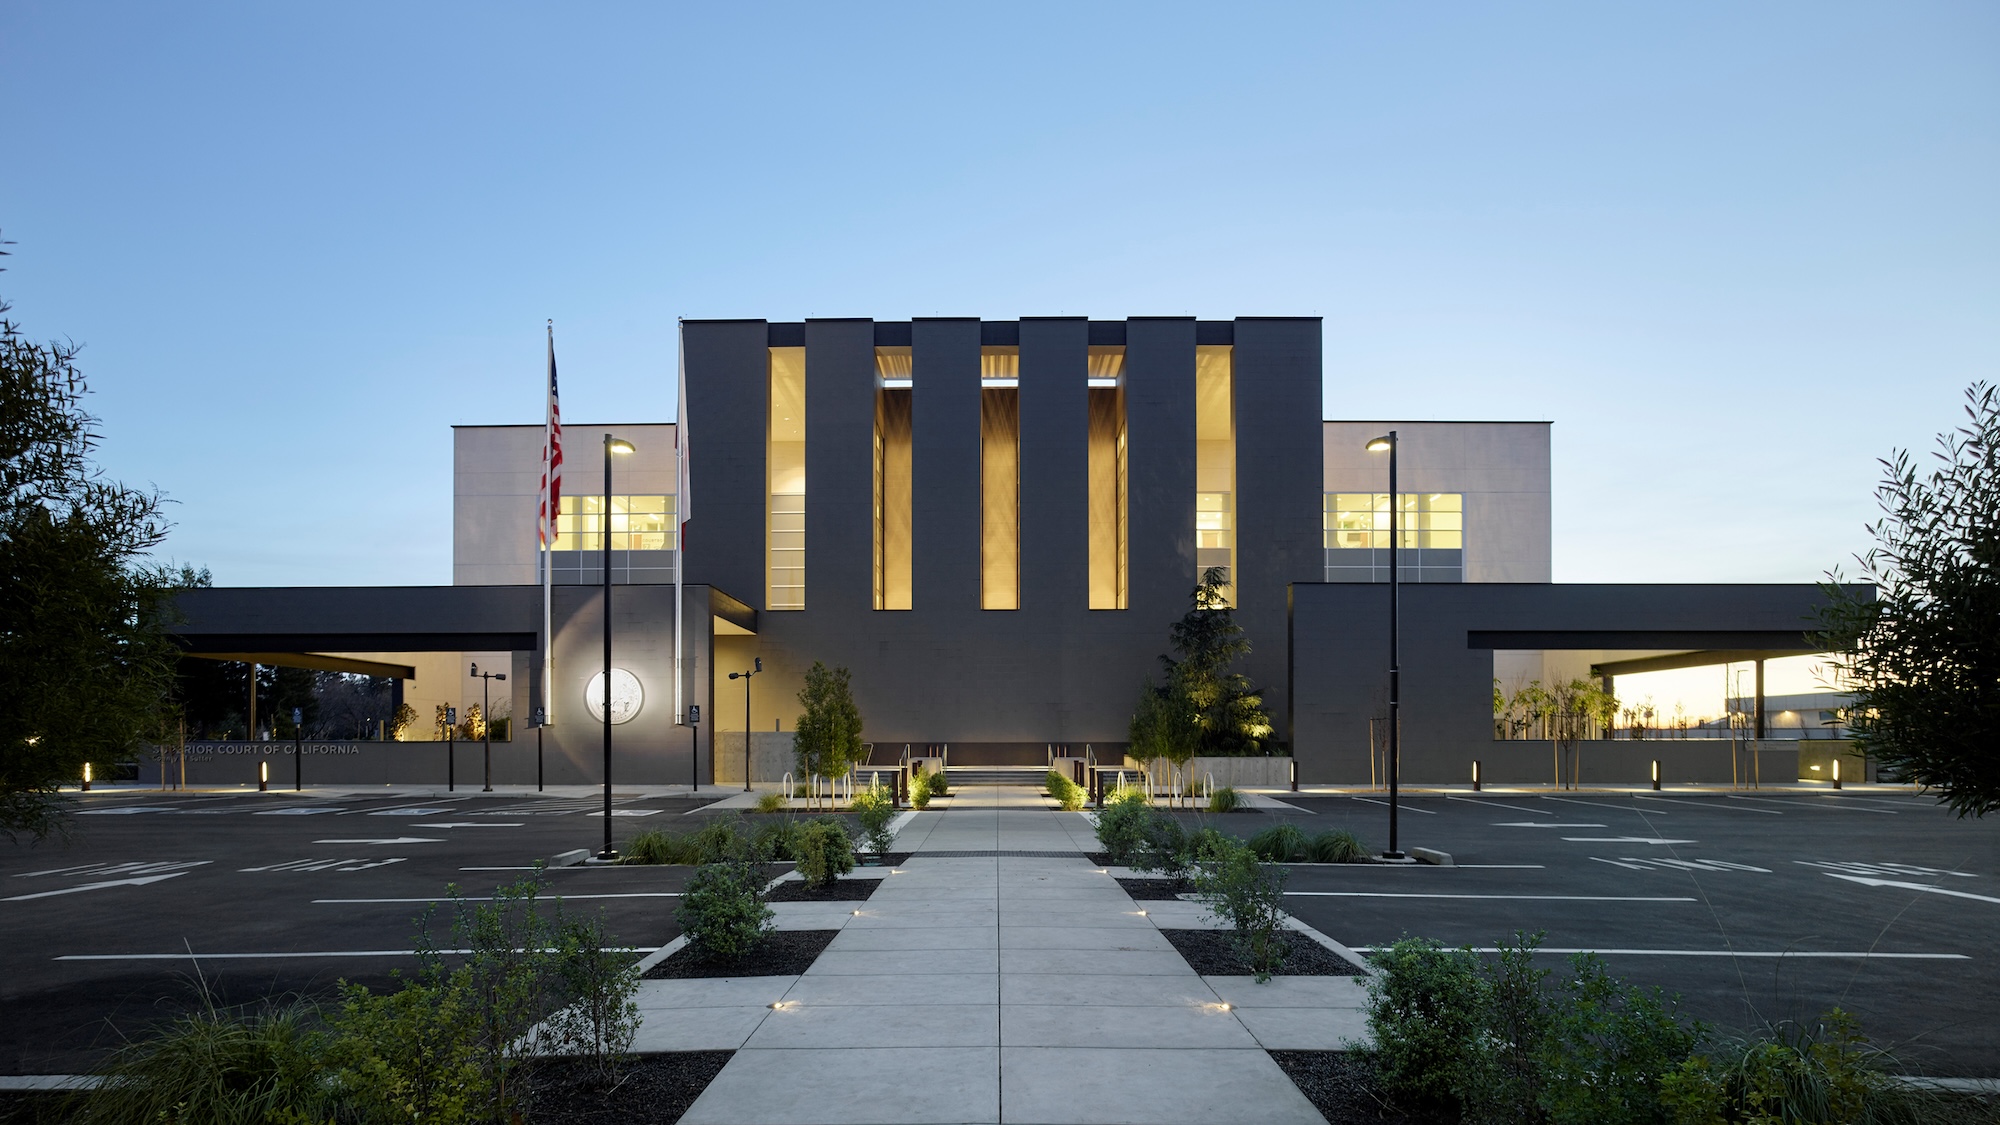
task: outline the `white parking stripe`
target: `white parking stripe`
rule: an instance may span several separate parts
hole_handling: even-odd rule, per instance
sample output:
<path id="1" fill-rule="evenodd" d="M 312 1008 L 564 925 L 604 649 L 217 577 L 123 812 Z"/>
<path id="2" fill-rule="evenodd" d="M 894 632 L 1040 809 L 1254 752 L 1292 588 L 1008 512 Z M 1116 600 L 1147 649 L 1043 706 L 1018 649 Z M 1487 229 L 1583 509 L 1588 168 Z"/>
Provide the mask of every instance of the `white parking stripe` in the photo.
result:
<path id="1" fill-rule="evenodd" d="M 1436 815 L 1435 810 L 1429 810 L 1415 807 L 1399 802 L 1397 807 L 1404 811 L 1420 813 L 1427 815 Z M 1350 797 L 1354 800 L 1386 807 L 1390 807 L 1388 802 L 1358 797 Z"/>
<path id="2" fill-rule="evenodd" d="M 319 899 L 311 900 L 316 904 L 396 904 L 435 903 L 449 900 L 449 896 L 441 895 L 427 898 L 365 898 Z M 551 894 L 543 897 L 566 900 L 681 897 L 681 892 L 633 892 L 572 895 L 562 894 Z M 457 901 L 476 902 L 494 901 L 493 897 L 464 896 Z"/>
<path id="3" fill-rule="evenodd" d="M 251 952 L 223 953 L 165 953 L 131 954 L 65 955 L 52 958 L 57 961 L 115 961 L 255 959 L 393 957 L 419 956 L 420 950 L 354 950 L 348 951 Z M 652 953 L 659 947 L 606 947 L 607 952 L 632 953 Z M 474 951 L 467 949 L 438 949 L 430 952 L 446 955 L 465 955 Z"/>
<path id="4" fill-rule="evenodd" d="M 1468 798 L 1448 795 L 1446 799 L 1484 805 L 1514 809 L 1536 815 L 1557 815 L 1551 811 L 1493 801 L 1482 798 Z"/>
<path id="5" fill-rule="evenodd" d="M 1521 900 L 1542 901 L 1647 902 L 1695 902 L 1696 898 L 1673 896 L 1617 896 L 1472 894 L 1428 893 L 1303 891 L 1285 891 L 1287 897 L 1351 897 L 1417 899 Z"/>
<path id="6" fill-rule="evenodd" d="M 1717 809 L 1729 811 L 1738 811 L 1771 815 L 1785 815 L 1780 811 L 1742 806 L 1727 805 L 1711 802 L 1704 802 L 1683 798 L 1658 798 L 1640 795 L 1635 795 L 1634 799 L 1652 802 L 1690 805 L 1706 809 Z"/>
<path id="7" fill-rule="evenodd" d="M 1833 801 L 1820 801 L 1755 797 L 1733 794 L 1727 794 L 1728 800 L 1751 801 L 1825 809 L 1840 807 Z M 1898 815 L 1897 811 L 1893 810 L 1864 807 L 1857 805 L 1846 811 L 1856 811 L 1886 815 Z"/>
<path id="8" fill-rule="evenodd" d="M 1688 950 L 1670 949 L 1554 947 L 1540 947 L 1536 953 L 1567 955 L 1581 953 L 1605 955 L 1640 956 L 1855 959 L 1913 960 L 1970 960 L 1969 955 L 1942 953 L 1890 953 L 1870 951 L 1794 951 Z M 1499 953 L 1504 951 L 1497 947 L 1469 947 L 1472 953 Z M 1354 952 L 1365 954 L 1374 952 L 1379 947 L 1355 946 Z"/>
<path id="9" fill-rule="evenodd" d="M 1663 811 L 1643 809 L 1635 806 L 1613 804 L 1601 802 L 1546 796 L 1540 799 L 1554 801 L 1632 812 L 1644 815 L 1666 815 Z"/>

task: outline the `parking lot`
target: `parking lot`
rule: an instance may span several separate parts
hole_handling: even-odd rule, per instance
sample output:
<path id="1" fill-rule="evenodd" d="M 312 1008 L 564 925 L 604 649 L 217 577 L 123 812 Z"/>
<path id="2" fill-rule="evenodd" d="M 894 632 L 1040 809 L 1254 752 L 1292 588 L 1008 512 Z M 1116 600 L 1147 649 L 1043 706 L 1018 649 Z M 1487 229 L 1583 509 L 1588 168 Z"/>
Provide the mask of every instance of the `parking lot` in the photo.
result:
<path id="1" fill-rule="evenodd" d="M 413 966 L 414 919 L 452 883 L 473 897 L 529 875 L 535 859 L 602 843 L 602 799 L 583 795 L 297 795 L 290 793 L 187 795 L 129 791 L 87 794 L 70 843 L 0 845 L 0 1012 L 0 1074 L 76 1073 L 128 1035 L 195 1003 L 197 977 L 228 1004 L 287 994 L 325 995 L 341 977 L 379 987 Z M 623 945 L 653 948 L 673 935 L 673 898 L 687 869 L 650 867 L 563 868 L 547 872 L 548 887 L 573 909 L 602 909 L 612 935 Z M 703 801 L 620 795 L 614 806 L 614 834 L 621 840 L 648 826 L 687 827 L 680 817 Z"/>
<path id="2" fill-rule="evenodd" d="M 1293 869 L 1286 909 L 1338 940 L 1365 949 L 1409 934 L 1485 949 L 1519 931 L 1544 931 L 1548 950 L 1596 949 L 1615 975 L 1682 994 L 1688 1012 L 1728 1028 L 1814 1015 L 1837 1004 L 1861 1017 L 1865 1031 L 1914 1069 L 1948 1076 L 2000 1077 L 2000 1030 L 1991 1012 L 2000 984 L 1995 958 L 2000 918 L 2000 824 L 1963 820 L 1906 790 L 1877 788 L 1839 793 L 1786 790 L 1724 795 L 1495 794 L 1415 797 L 1404 801 L 1400 843 L 1448 851 L 1458 867 L 1302 866 Z M 1294 818 L 1306 832 L 1346 826 L 1378 850 L 1386 841 L 1387 809 L 1380 794 L 1283 798 L 1313 814 Z"/>
<path id="3" fill-rule="evenodd" d="M 1730 1029 L 1844 1007 L 1912 1070 L 1955 1077 L 2000 1077 L 2000 1035 L 1989 1009 L 2000 988 L 1993 935 L 2000 920 L 2000 824 L 1964 821 L 1905 791 L 1877 788 L 1836 793 L 1777 790 L 1731 795 L 1490 793 L 1406 797 L 1400 843 L 1451 852 L 1457 866 L 1295 866 L 1286 908 L 1339 941 L 1367 949 L 1409 934 L 1486 949 L 1517 931 L 1544 932 L 1551 968 L 1568 949 L 1599 950 L 1616 976 L 1680 993 L 1690 1013 Z M 601 799 L 587 794 L 175 794 L 131 791 L 89 794 L 70 844 L 0 845 L 0 968 L 0 1074 L 77 1073 L 129 1034 L 193 1004 L 196 975 L 226 1003 L 286 994 L 323 995 L 341 978 L 382 986 L 413 965 L 414 919 L 452 883 L 473 897 L 528 875 L 535 861 L 602 841 Z M 601 909 L 619 944 L 648 949 L 674 936 L 673 903 L 687 868 L 561 868 L 545 876 L 570 909 Z M 1378 850 L 1387 840 L 1381 794 L 1281 795 L 1294 808 L 1216 817 L 1210 821 L 1245 836 L 1287 817 L 1309 832 L 1348 827 Z M 620 793 L 612 822 L 619 841 L 647 827 L 695 828 L 704 800 Z"/>

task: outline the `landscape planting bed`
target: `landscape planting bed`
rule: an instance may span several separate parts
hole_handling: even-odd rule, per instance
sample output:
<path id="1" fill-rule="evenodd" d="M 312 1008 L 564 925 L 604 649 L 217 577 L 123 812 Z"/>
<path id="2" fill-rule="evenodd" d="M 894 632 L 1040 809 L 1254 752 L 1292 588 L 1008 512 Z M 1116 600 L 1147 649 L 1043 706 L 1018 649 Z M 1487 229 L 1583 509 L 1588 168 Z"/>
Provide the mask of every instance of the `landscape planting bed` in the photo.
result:
<path id="1" fill-rule="evenodd" d="M 528 1070 L 531 1103 L 528 1118 L 538 1125 L 670 1125 L 681 1117 L 734 1055 L 733 1051 L 713 1050 L 642 1055 L 631 1058 L 621 1069 L 616 1087 L 606 1090 L 598 1086 L 576 1061 L 564 1060 L 540 1060 Z"/>
<path id="2" fill-rule="evenodd" d="M 836 930 L 781 930 L 771 932 L 746 956 L 736 959 L 712 959 L 701 955 L 692 946 L 681 949 L 643 973 L 644 979 L 704 979 L 761 976 L 793 976 L 803 974 L 840 931 Z"/>
<path id="3" fill-rule="evenodd" d="M 856 902 L 868 900 L 884 880 L 870 878 L 866 879 L 840 879 L 825 887 L 814 888 L 802 881 L 787 880 L 776 885 L 765 897 L 770 902 Z"/>
<path id="4" fill-rule="evenodd" d="M 1230 930 L 1161 929 L 1162 933 L 1198 974 L 1205 976 L 1252 976 L 1255 970 L 1235 951 Z M 1287 932 L 1277 936 L 1285 943 L 1286 952 L 1281 965 L 1272 972 L 1278 976 L 1361 976 L 1364 971 L 1305 935 Z"/>

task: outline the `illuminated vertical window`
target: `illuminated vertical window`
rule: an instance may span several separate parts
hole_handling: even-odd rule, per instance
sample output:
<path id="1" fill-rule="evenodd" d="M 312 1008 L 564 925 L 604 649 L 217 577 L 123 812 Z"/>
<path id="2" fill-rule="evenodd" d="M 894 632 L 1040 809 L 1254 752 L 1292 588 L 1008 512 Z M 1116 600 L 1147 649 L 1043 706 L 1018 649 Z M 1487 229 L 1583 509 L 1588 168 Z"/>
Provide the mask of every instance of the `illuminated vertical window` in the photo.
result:
<path id="1" fill-rule="evenodd" d="M 1089 609 L 1128 609 L 1128 574 L 1127 432 L 1124 387 L 1125 351 L 1123 347 L 1091 346 L 1088 359 L 1088 437 Z"/>
<path id="2" fill-rule="evenodd" d="M 799 610 L 805 608 L 805 349 L 801 347 L 769 348 L 769 411 L 767 441 L 767 608 L 774 610 Z"/>
<path id="3" fill-rule="evenodd" d="M 876 352 L 877 387 L 874 436 L 873 571 L 873 605 L 876 610 L 909 610 L 912 606 L 912 350 L 908 347 L 877 347 Z"/>
<path id="4" fill-rule="evenodd" d="M 981 353 L 981 446 L 982 562 L 981 607 L 990 610 L 1014 610 L 1019 608 L 1019 349 L 1015 347 L 984 347 Z"/>
<path id="5" fill-rule="evenodd" d="M 1228 580 L 1223 592 L 1227 605 L 1234 606 L 1236 538 L 1234 503 L 1236 456 L 1233 391 L 1233 347 L 1225 345 L 1199 345 L 1197 351 L 1196 392 L 1196 581 L 1210 567 L 1223 567 Z"/>

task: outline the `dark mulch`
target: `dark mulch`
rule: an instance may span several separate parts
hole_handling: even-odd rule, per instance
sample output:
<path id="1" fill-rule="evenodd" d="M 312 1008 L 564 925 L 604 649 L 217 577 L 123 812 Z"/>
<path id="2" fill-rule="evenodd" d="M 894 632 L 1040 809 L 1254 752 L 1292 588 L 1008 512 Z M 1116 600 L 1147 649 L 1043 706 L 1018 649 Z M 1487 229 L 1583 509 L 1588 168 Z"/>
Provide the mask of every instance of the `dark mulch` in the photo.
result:
<path id="1" fill-rule="evenodd" d="M 908 862 L 913 853 L 909 852 L 890 852 L 882 853 L 879 857 L 874 853 L 858 853 L 856 857 L 858 865 L 873 867 L 877 866 L 896 867 Z"/>
<path id="2" fill-rule="evenodd" d="M 684 947 L 644 973 L 645 979 L 691 979 L 760 976 L 799 975 L 806 970 L 840 931 L 834 930 L 782 930 L 770 933 L 751 953 L 740 959 L 712 959 L 702 956 L 692 947 Z"/>
<path id="3" fill-rule="evenodd" d="M 1108 853 L 1100 852 L 1085 853 L 1085 858 L 1093 864 L 1104 867 L 1119 865 Z"/>
<path id="4" fill-rule="evenodd" d="M 802 881 L 790 880 L 777 884 L 766 897 L 770 902 L 833 901 L 867 901 L 884 880 L 873 878 L 861 879 L 837 879 L 830 885 L 818 888 L 812 887 Z"/>
<path id="5" fill-rule="evenodd" d="M 1357 1125 L 1387 1122 L 1402 1125 L 1444 1125 L 1446 1118 L 1407 1114 L 1389 1105 L 1368 1062 L 1350 1052 L 1305 1050 L 1271 1050 L 1269 1055 L 1331 1125 Z"/>
<path id="6" fill-rule="evenodd" d="M 72 1094 L 66 1093 L 31 1091 L 0 1091 L 0 1125 L 57 1125 L 73 1118 L 76 1107 Z"/>
<path id="7" fill-rule="evenodd" d="M 1133 899 L 1139 901 L 1164 901 L 1177 899 L 1179 894 L 1192 890 L 1185 881 L 1165 878 L 1139 878 L 1117 877 L 1116 882 Z"/>
<path id="8" fill-rule="evenodd" d="M 1251 975 L 1255 970 L 1235 951 L 1229 931 L 1211 930 L 1165 929 L 1160 930 L 1197 972 L 1203 975 Z M 1273 974 L 1282 976 L 1327 975 L 1351 976 L 1363 975 L 1363 970 L 1304 935 L 1288 932 L 1278 936 L 1286 943 L 1286 953 L 1281 965 Z"/>
<path id="9" fill-rule="evenodd" d="M 540 1125 L 673 1125 L 683 1115 L 733 1055 L 733 1051 L 717 1050 L 644 1055 L 633 1058 L 624 1066 L 618 1086 L 608 1091 L 600 1089 L 578 1061 L 562 1059 L 537 1060 L 528 1069 L 531 1105 L 528 1119 Z"/>

